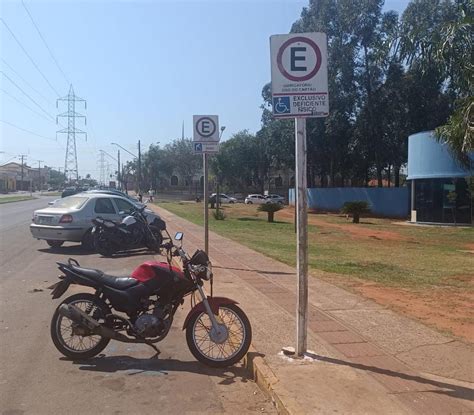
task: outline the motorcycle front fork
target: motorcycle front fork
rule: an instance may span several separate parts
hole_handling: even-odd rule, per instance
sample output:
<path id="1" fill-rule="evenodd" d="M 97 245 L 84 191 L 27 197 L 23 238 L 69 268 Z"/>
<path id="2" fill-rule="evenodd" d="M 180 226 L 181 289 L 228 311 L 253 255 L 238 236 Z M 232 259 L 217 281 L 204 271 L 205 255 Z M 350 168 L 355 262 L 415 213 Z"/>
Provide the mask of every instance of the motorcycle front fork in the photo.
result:
<path id="1" fill-rule="evenodd" d="M 226 336 L 227 332 L 225 325 L 219 323 L 209 304 L 209 302 L 202 286 L 198 285 L 198 290 L 202 299 L 203 304 L 212 324 L 211 338 L 215 337 L 216 339 L 221 337 Z"/>

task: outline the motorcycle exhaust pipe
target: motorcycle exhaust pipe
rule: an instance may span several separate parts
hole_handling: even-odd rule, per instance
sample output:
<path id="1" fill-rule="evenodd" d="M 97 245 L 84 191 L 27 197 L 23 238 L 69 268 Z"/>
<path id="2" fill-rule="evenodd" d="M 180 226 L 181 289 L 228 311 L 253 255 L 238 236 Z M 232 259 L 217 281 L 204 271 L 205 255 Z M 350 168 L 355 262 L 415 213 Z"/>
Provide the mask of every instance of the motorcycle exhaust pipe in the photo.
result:
<path id="1" fill-rule="evenodd" d="M 113 330 L 109 328 L 104 326 L 74 305 L 62 304 L 58 310 L 59 314 L 86 328 L 103 337 L 113 339 L 117 338 L 118 333 Z"/>

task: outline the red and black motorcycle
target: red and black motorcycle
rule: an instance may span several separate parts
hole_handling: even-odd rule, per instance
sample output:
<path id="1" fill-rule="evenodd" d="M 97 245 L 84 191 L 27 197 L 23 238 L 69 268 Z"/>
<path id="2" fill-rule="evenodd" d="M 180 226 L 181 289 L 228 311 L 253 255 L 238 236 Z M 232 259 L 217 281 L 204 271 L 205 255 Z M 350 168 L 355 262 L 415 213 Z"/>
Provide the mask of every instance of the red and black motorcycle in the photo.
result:
<path id="1" fill-rule="evenodd" d="M 192 307 L 184 322 L 188 347 L 196 359 L 209 366 L 220 367 L 230 366 L 241 360 L 247 352 L 251 341 L 251 327 L 247 317 L 234 300 L 212 296 L 212 266 L 206 253 L 199 249 L 190 258 L 182 247 L 183 234 L 179 232 L 174 238 L 180 242 L 180 247 L 170 242 L 161 246 L 166 250 L 168 262 L 149 261 L 142 264 L 129 276 L 121 277 L 108 275 L 99 270 L 80 267 L 77 261 L 69 259 L 68 263 L 57 263 L 63 274 L 60 281 L 51 287 L 53 299 L 61 297 L 72 283 L 94 288 L 96 293 L 80 293 L 67 298 L 57 308 L 51 321 L 51 335 L 56 348 L 67 357 L 73 359 L 86 359 L 98 355 L 112 339 L 128 343 L 143 343 L 152 347 L 156 352 L 155 358 L 160 352 L 155 344 L 166 337 L 171 327 L 174 315 L 186 296 L 190 296 Z M 172 259 L 175 255 L 182 260 L 183 269 L 172 266 Z M 204 281 L 211 281 L 211 295 L 207 296 L 203 288 Z M 197 292 L 201 300 L 197 305 L 194 298 Z"/>

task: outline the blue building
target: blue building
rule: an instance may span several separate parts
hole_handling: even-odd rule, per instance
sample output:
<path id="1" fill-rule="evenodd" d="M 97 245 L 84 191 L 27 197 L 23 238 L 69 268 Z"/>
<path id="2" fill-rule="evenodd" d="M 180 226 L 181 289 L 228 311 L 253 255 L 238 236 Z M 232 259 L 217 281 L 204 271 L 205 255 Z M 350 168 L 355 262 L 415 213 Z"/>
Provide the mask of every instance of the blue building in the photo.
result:
<path id="1" fill-rule="evenodd" d="M 432 130 L 411 135 L 408 140 L 408 175 L 407 180 L 411 180 L 411 221 L 425 223 L 446 223 L 473 224 L 473 210 L 471 192 L 469 188 L 473 172 L 474 158 L 472 158 L 471 169 L 464 169 L 451 155 L 447 146 L 435 139 Z"/>

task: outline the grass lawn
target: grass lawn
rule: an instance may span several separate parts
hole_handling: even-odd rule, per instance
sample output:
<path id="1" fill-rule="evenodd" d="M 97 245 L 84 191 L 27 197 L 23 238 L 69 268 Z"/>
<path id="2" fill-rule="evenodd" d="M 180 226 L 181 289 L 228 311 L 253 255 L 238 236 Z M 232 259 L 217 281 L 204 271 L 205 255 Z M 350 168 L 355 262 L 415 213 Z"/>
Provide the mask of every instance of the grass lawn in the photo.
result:
<path id="1" fill-rule="evenodd" d="M 2 204 L 14 202 L 30 200 L 35 199 L 34 197 L 28 196 L 7 196 L 5 197 L 0 197 L 0 204 Z"/>
<path id="2" fill-rule="evenodd" d="M 361 219 L 361 224 L 353 224 L 342 215 L 330 214 L 309 214 L 309 269 L 318 270 L 342 276 L 351 276 L 389 286 L 409 288 L 438 287 L 448 286 L 473 290 L 472 281 L 474 266 L 474 250 L 474 228 L 408 226 L 401 222 L 385 219 Z M 265 213 L 257 212 L 256 206 L 237 204 L 223 207 L 227 218 L 222 221 L 215 220 L 210 211 L 210 229 L 266 255 L 290 265 L 295 265 L 296 261 L 295 253 L 296 245 L 293 220 L 294 210 L 289 207 L 275 214 L 276 223 L 267 223 Z M 203 224 L 202 204 L 182 202 L 159 204 L 164 208 L 197 224 Z"/>

